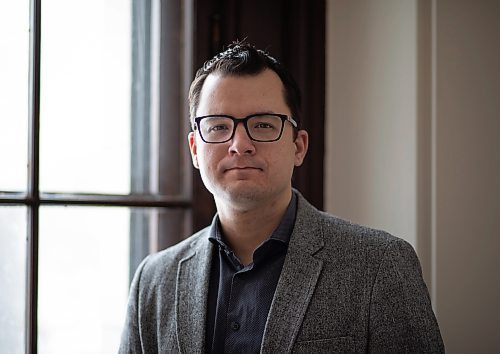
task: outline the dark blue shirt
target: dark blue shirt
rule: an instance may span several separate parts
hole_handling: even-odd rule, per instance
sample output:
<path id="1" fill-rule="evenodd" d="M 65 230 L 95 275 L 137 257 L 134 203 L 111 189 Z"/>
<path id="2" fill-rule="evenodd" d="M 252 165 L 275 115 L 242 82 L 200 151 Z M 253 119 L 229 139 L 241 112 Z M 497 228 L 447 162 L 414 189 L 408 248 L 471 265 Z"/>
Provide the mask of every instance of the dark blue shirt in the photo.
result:
<path id="1" fill-rule="evenodd" d="M 269 238 L 265 241 L 254 251 L 252 263 L 246 266 L 242 265 L 238 259 L 224 241 L 218 217 L 213 225 L 209 239 L 216 247 L 211 269 L 208 299 L 206 335 L 205 349 L 207 353 L 259 353 L 268 314 L 287 251 L 289 241 L 295 222 L 297 203 L 297 196 L 292 192 L 292 197 L 287 209 L 279 225 Z"/>

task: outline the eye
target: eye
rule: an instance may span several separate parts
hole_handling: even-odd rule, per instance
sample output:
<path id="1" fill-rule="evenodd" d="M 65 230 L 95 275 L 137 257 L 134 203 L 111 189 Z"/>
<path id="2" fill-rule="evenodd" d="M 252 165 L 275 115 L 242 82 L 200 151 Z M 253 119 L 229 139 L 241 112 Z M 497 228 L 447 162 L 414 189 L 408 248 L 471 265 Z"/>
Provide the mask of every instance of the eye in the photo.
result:
<path id="1" fill-rule="evenodd" d="M 271 124 L 267 122 L 259 122 L 254 125 L 255 130 L 256 129 L 273 129 L 275 128 L 274 125 Z"/>
<path id="2" fill-rule="evenodd" d="M 222 117 L 207 117 L 201 121 L 201 126 L 204 133 L 209 134 L 224 134 L 232 129 L 232 120 Z"/>
<path id="3" fill-rule="evenodd" d="M 211 125 L 207 130 L 208 133 L 213 132 L 221 131 L 229 129 L 227 125 L 223 124 L 218 124 L 216 125 Z"/>

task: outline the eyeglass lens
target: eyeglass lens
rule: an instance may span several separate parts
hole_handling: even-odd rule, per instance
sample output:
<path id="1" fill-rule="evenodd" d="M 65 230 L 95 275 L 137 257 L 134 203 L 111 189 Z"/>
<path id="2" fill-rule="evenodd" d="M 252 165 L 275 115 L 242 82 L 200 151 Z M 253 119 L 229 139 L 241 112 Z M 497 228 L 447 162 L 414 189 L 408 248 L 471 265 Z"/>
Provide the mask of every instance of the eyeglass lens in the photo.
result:
<path id="1" fill-rule="evenodd" d="M 279 139 L 282 129 L 283 121 L 279 116 L 269 115 L 260 115 L 256 116 L 253 116 L 247 120 L 248 133 L 252 139 L 260 141 L 273 141 Z M 208 142 L 223 142 L 229 140 L 231 137 L 235 128 L 235 121 L 227 117 L 219 117 L 216 116 L 203 118 L 200 122 L 200 132 L 204 140 Z"/>

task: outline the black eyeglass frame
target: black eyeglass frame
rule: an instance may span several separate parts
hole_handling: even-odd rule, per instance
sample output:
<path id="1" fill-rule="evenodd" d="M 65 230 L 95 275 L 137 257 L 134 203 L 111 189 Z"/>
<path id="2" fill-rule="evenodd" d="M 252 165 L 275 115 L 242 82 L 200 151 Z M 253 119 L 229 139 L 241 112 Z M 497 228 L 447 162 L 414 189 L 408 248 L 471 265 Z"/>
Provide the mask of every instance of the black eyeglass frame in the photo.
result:
<path id="1" fill-rule="evenodd" d="M 224 143 L 233 139 L 238 124 L 243 123 L 245 129 L 248 136 L 252 141 L 261 142 L 274 142 L 280 140 L 283 132 L 285 120 L 291 123 L 293 128 L 299 130 L 298 125 L 296 121 L 291 117 L 287 115 L 283 114 L 271 113 L 263 113 L 255 113 L 250 115 L 243 118 L 238 118 L 228 115 L 219 114 L 211 115 L 207 115 L 194 118 L 195 125 L 193 126 L 193 130 L 198 130 L 200 138 L 206 143 L 215 144 Z M 280 132 L 277 138 L 272 140 L 261 140 L 253 138 L 249 131 L 247 122 L 250 119 L 257 116 L 262 116 L 260 115 L 274 116 L 280 118 L 282 122 Z M 217 142 L 212 142 L 205 140 L 201 132 L 200 122 L 205 118 L 228 118 L 232 120 L 234 124 L 232 133 L 229 138 L 223 141 Z"/>

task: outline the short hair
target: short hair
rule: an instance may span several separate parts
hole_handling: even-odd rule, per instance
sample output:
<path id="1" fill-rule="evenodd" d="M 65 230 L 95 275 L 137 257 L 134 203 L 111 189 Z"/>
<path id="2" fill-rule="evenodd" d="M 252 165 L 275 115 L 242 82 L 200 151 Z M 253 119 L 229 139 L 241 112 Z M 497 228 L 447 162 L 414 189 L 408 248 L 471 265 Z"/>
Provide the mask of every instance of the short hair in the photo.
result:
<path id="1" fill-rule="evenodd" d="M 257 75 L 267 69 L 274 71 L 281 79 L 284 89 L 284 98 L 286 103 L 290 109 L 292 116 L 297 123 L 299 129 L 301 129 L 301 102 L 300 91 L 295 81 L 291 75 L 281 63 L 266 52 L 256 48 L 252 45 L 244 42 L 236 42 L 228 46 L 226 50 L 218 54 L 211 59 L 205 62 L 203 66 L 197 71 L 189 91 L 189 100 L 190 120 L 194 119 L 199 103 L 201 91 L 204 83 L 207 76 L 213 73 L 221 74 L 223 76 L 234 76 Z"/>

